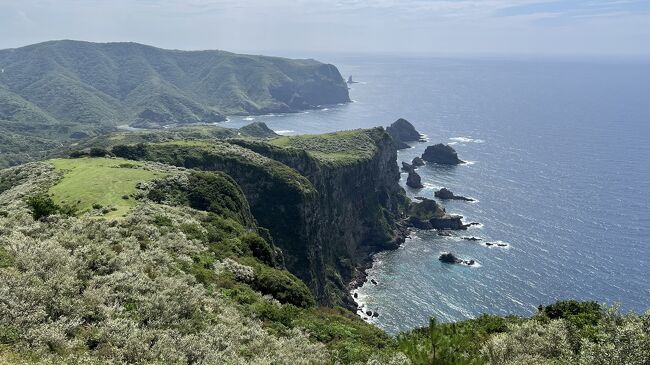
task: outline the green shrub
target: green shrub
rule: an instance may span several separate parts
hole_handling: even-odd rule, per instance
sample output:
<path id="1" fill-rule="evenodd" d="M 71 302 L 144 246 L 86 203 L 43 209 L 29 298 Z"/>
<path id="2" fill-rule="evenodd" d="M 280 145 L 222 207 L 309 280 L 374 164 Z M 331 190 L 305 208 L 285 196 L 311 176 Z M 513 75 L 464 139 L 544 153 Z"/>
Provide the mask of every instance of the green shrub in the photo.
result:
<path id="1" fill-rule="evenodd" d="M 8 345 L 13 344 L 17 342 L 19 338 L 19 331 L 16 327 L 9 324 L 0 323 L 0 345 Z"/>
<path id="2" fill-rule="evenodd" d="M 27 205 L 31 208 L 33 218 L 36 220 L 58 213 L 60 208 L 48 195 L 44 194 L 40 194 L 31 197 L 27 199 Z"/>
<path id="3" fill-rule="evenodd" d="M 253 255 L 255 257 L 264 263 L 270 266 L 276 266 L 275 251 L 271 245 L 265 240 L 258 235 L 253 233 L 248 233 L 241 237 L 241 242 L 249 248 Z"/>
<path id="4" fill-rule="evenodd" d="M 567 301 L 560 301 L 556 303 L 545 306 L 540 306 L 540 313 L 550 319 L 566 319 L 574 325 L 580 328 L 587 326 L 595 326 L 602 317 L 602 307 L 596 302 L 590 301 L 584 302 L 580 302 L 573 300 Z"/>
<path id="5" fill-rule="evenodd" d="M 70 158 L 78 158 L 86 156 L 88 156 L 88 153 L 82 150 L 75 150 L 77 151 L 72 151 L 69 155 Z"/>
<path id="6" fill-rule="evenodd" d="M 13 183 L 12 179 L 6 179 L 2 178 L 4 179 L 0 179 L 0 194 L 10 189 L 14 186 L 14 181 Z"/>
<path id="7" fill-rule="evenodd" d="M 109 153 L 106 149 L 97 147 L 92 147 L 89 152 L 89 155 L 92 157 L 104 157 L 108 155 L 109 155 Z"/>
<path id="8" fill-rule="evenodd" d="M 314 305 L 315 301 L 311 293 L 305 284 L 299 279 L 285 270 L 276 269 L 257 264 L 255 268 L 255 278 L 251 284 L 254 289 L 259 291 L 264 294 L 269 294 L 282 303 L 287 303 L 292 304 L 298 307 L 309 307 Z"/>
<path id="9" fill-rule="evenodd" d="M 0 247 L 0 269 L 13 266 L 14 262 L 14 258 L 3 247 Z"/>
<path id="10" fill-rule="evenodd" d="M 317 307 L 305 311 L 293 322 L 294 326 L 304 329 L 313 339 L 324 343 L 335 352 L 340 363 L 348 364 L 353 363 L 364 363 L 370 358 L 383 352 L 393 353 L 397 350 L 396 341 L 382 330 L 375 326 L 365 322 L 355 314 L 343 308 L 331 308 Z"/>
<path id="11" fill-rule="evenodd" d="M 139 160 L 145 158 L 147 153 L 146 148 L 144 144 L 139 144 L 135 145 L 120 145 L 113 147 L 111 151 L 113 155 L 127 159 L 134 160 Z"/>

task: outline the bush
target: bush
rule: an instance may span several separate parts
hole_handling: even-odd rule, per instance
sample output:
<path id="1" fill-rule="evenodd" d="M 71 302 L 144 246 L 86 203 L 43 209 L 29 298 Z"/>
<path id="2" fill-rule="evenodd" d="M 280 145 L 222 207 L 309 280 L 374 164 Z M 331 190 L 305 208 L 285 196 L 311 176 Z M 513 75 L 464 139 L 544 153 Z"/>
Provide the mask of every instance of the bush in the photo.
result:
<path id="1" fill-rule="evenodd" d="M 573 300 L 568 301 L 562 301 L 546 306 L 540 306 L 540 313 L 551 319 L 565 319 L 581 329 L 586 326 L 595 326 L 602 317 L 602 307 L 597 303 L 592 301 L 584 302 L 580 302 Z"/>
<path id="2" fill-rule="evenodd" d="M 14 262 L 14 258 L 2 247 L 0 247 L 0 269 L 13 266 Z"/>
<path id="3" fill-rule="evenodd" d="M 248 233 L 241 238 L 242 243 L 247 246 L 251 251 L 254 257 L 255 257 L 264 263 L 270 266 L 276 266 L 275 251 L 265 240 L 258 235 L 253 233 Z"/>
<path id="4" fill-rule="evenodd" d="M 92 157 L 104 157 L 108 155 L 109 155 L 109 153 L 106 149 L 97 147 L 92 147 L 89 152 L 89 155 Z"/>
<path id="5" fill-rule="evenodd" d="M 78 150 L 71 152 L 69 155 L 69 157 L 74 158 L 78 158 L 89 155 L 88 154 L 88 153 L 82 150 Z"/>
<path id="6" fill-rule="evenodd" d="M 48 195 L 44 194 L 38 194 L 40 195 L 33 196 L 27 199 L 27 205 L 31 208 L 33 218 L 36 220 L 58 213 L 60 208 Z"/>
<path id="7" fill-rule="evenodd" d="M 147 152 L 145 144 L 138 144 L 133 146 L 127 145 L 120 145 L 113 147 L 111 151 L 113 155 L 127 159 L 134 160 L 139 160 L 145 157 Z"/>
<path id="8" fill-rule="evenodd" d="M 255 272 L 255 276 L 251 284 L 254 289 L 259 291 L 264 294 L 269 294 L 282 303 L 287 303 L 292 304 L 298 307 L 309 307 L 315 305 L 315 301 L 311 293 L 305 284 L 299 279 L 287 271 L 267 267 L 257 264 Z"/>

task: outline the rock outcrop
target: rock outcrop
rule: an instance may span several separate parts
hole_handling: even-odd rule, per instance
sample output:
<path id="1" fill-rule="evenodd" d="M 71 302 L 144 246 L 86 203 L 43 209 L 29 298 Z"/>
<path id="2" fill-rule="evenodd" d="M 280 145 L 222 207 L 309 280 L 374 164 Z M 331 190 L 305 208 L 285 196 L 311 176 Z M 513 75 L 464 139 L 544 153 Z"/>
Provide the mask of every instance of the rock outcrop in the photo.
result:
<path id="1" fill-rule="evenodd" d="M 465 162 L 459 159 L 457 153 L 451 146 L 442 144 L 437 144 L 432 146 L 428 146 L 422 156 L 422 160 L 429 162 L 446 165 L 457 165 Z"/>
<path id="2" fill-rule="evenodd" d="M 443 253 L 439 256 L 439 260 L 444 263 L 453 264 L 462 264 L 470 266 L 472 266 L 476 264 L 475 260 L 469 259 L 471 260 L 464 260 L 457 257 L 452 253 L 446 252 L 444 253 Z"/>
<path id="3" fill-rule="evenodd" d="M 447 200 L 455 200 L 470 201 L 474 201 L 474 199 L 469 198 L 462 196 L 455 195 L 452 191 L 448 189 L 443 187 L 443 188 L 435 192 L 434 195 L 437 198 Z"/>
<path id="4" fill-rule="evenodd" d="M 420 189 L 424 187 L 421 181 L 421 178 L 419 174 L 417 174 L 414 170 L 410 170 L 412 171 L 409 171 L 406 183 L 406 185 L 412 188 L 416 189 Z"/>
<path id="5" fill-rule="evenodd" d="M 422 136 L 414 127 L 411 123 L 404 119 L 401 118 L 396 121 L 386 128 L 386 131 L 391 137 L 397 146 L 398 149 L 406 149 L 411 147 L 405 142 L 412 142 L 421 140 Z"/>
<path id="6" fill-rule="evenodd" d="M 414 157 L 411 164 L 415 167 L 420 167 L 425 165 L 425 164 L 424 160 L 420 157 Z"/>
<path id="7" fill-rule="evenodd" d="M 414 166 L 406 162 L 402 162 L 402 166 L 401 170 L 404 172 L 411 172 L 415 171 L 415 170 Z"/>
<path id="8" fill-rule="evenodd" d="M 447 214 L 443 208 L 439 206 L 435 200 L 424 198 L 418 198 L 422 201 L 411 203 L 408 213 L 407 224 L 413 227 L 420 229 L 459 230 L 466 229 L 467 225 L 463 224 L 462 220 L 463 216 L 457 215 Z"/>

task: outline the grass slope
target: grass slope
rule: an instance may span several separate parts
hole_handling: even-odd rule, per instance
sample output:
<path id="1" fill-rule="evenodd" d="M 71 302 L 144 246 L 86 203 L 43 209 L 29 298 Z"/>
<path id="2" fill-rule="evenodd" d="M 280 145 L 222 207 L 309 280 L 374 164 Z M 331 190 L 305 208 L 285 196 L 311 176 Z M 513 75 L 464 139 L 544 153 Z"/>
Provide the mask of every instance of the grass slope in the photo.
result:
<path id="1" fill-rule="evenodd" d="M 377 141 L 382 138 L 384 134 L 381 129 L 376 128 L 374 129 L 361 129 L 314 135 L 283 136 L 271 140 L 270 143 L 277 146 L 294 148 L 306 151 L 321 162 L 334 165 L 341 165 L 352 164 L 365 159 L 371 158 L 375 152 L 377 147 Z"/>
<path id="2" fill-rule="evenodd" d="M 100 158 L 82 158 L 80 159 L 58 159 L 50 161 L 56 169 L 63 172 L 63 179 L 49 190 L 57 204 L 73 205 L 79 212 L 85 212 L 93 209 L 93 205 L 114 209 L 105 216 L 109 218 L 124 216 L 136 203 L 130 195 L 136 192 L 136 186 L 139 182 L 148 181 L 166 176 L 166 173 L 143 168 L 143 164 L 120 159 Z"/>

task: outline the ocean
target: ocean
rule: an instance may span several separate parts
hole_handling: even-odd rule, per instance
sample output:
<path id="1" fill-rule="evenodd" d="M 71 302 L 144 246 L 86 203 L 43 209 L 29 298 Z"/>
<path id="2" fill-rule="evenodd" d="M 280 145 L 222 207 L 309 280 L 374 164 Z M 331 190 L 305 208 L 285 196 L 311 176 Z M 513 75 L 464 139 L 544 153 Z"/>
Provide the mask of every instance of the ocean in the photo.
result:
<path id="1" fill-rule="evenodd" d="M 477 202 L 441 202 L 448 212 L 462 214 L 467 222 L 481 223 L 455 237 L 441 237 L 432 232 L 416 231 L 399 250 L 377 254 L 368 275 L 379 284 L 367 283 L 356 291 L 364 308 L 379 312 L 379 317 L 368 319 L 391 334 L 425 325 L 433 315 L 440 321 L 455 321 L 476 317 L 483 313 L 529 315 L 535 312 L 538 306 L 562 299 L 594 300 L 606 304 L 620 303 L 622 310 L 642 312 L 650 307 L 650 60 L 597 59 L 431 58 L 376 56 L 332 56 L 324 60 L 336 64 L 344 76 L 352 75 L 358 83 L 350 86 L 353 103 L 297 114 L 231 118 L 224 126 L 237 127 L 252 121 L 262 121 L 280 134 L 313 133 L 388 125 L 400 117 L 408 120 L 429 139 L 398 153 L 398 162 L 411 160 L 429 145 L 441 142 L 452 145 L 468 164 L 452 167 L 429 165 L 417 169 L 426 188 L 420 190 L 406 189 L 409 196 L 433 197 L 434 191 L 444 186 L 456 193 L 475 198 Z M 479 262 L 477 267 L 443 264 L 438 259 L 441 251 Z M 507 243 L 507 247 L 485 246 L 485 241 Z M 463 241 L 460 236 L 479 236 L 483 241 Z"/>

